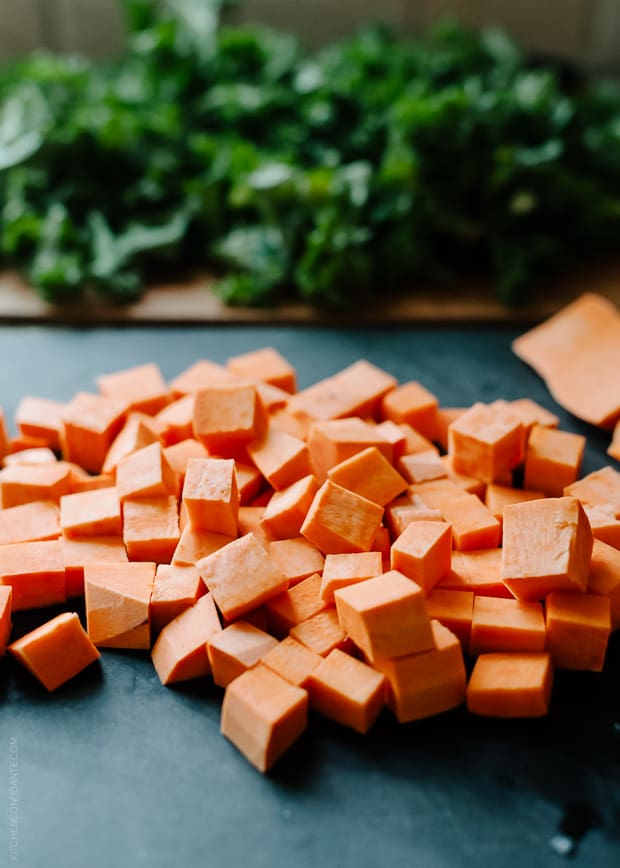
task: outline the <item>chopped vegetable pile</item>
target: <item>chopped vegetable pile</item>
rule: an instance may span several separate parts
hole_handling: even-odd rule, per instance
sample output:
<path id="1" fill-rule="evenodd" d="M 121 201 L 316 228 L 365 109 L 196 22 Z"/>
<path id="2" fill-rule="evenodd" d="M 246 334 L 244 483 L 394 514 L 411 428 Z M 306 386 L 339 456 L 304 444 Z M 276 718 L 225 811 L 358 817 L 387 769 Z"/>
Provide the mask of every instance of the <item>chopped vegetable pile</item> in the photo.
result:
<path id="1" fill-rule="evenodd" d="M 103 64 L 39 53 L 0 69 L 0 260 L 23 271 L 43 297 L 54 302 L 75 301 L 89 286 L 110 302 L 131 302 L 139 297 L 146 282 L 174 269 L 205 265 L 226 275 L 216 289 L 230 304 L 268 305 L 293 296 L 319 306 L 347 307 L 409 289 L 421 280 L 441 284 L 469 270 L 482 268 L 493 274 L 499 297 L 507 303 L 521 302 L 544 276 L 574 260 L 617 249 L 620 236 L 620 87 L 609 84 L 583 84 L 557 66 L 532 62 L 499 30 L 475 35 L 447 23 L 416 42 L 401 41 L 377 26 L 314 54 L 303 50 L 293 37 L 256 26 L 219 26 L 221 0 L 175 0 L 164 6 L 145 0 L 126 0 L 131 30 L 126 54 L 117 61 Z"/>
<path id="2" fill-rule="evenodd" d="M 0 643 L 50 691 L 54 691 L 99 658 L 101 648 L 148 650 L 163 686 L 210 675 L 224 689 L 221 730 L 258 770 L 267 771 L 307 727 L 309 708 L 359 732 L 367 733 L 386 704 L 401 724 L 466 706 L 471 713 L 496 717 L 540 717 L 548 712 L 555 669 L 602 671 L 611 632 L 620 628 L 620 471 L 609 465 L 579 479 L 586 438 L 559 429 L 556 416 L 527 398 L 461 408 L 441 408 L 435 396 L 416 381 L 399 384 L 392 375 L 363 360 L 299 392 L 294 367 L 275 350 L 268 348 L 231 358 L 225 367 L 202 359 L 167 384 L 154 363 L 97 378 L 98 393 L 79 392 L 67 404 L 25 396 L 16 411 L 18 437 L 8 438 L 2 424 L 0 491 Z M 12 638 L 12 613 L 58 604 L 69 609 L 25 634 Z M 84 599 L 87 629 L 73 610 Z"/>

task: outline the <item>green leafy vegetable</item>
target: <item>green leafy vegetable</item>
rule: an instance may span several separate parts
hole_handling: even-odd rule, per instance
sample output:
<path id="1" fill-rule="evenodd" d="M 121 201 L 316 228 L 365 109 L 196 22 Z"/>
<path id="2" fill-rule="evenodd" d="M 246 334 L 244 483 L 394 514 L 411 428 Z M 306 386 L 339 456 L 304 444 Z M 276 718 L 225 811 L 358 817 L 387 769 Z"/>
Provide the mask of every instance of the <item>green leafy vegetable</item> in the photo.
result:
<path id="1" fill-rule="evenodd" d="M 224 272 L 217 291 L 231 304 L 268 305 L 296 296 L 316 305 L 346 307 L 410 288 L 422 279 L 444 283 L 467 270 L 485 268 L 493 274 L 499 297 L 509 304 L 522 301 L 541 278 L 572 260 L 617 249 L 620 232 L 620 86 L 584 83 L 557 66 L 532 62 L 499 30 L 473 34 L 447 22 L 413 43 L 401 41 L 377 25 L 316 53 L 305 52 L 293 37 L 256 26 L 229 26 L 222 14 L 227 0 L 125 0 L 130 35 L 127 52 L 119 60 L 104 64 L 38 53 L 0 69 L 0 256 L 5 264 L 20 267 L 43 296 L 54 302 L 77 300 L 89 285 L 110 302 L 136 301 L 146 283 L 165 269 L 205 265 Z"/>

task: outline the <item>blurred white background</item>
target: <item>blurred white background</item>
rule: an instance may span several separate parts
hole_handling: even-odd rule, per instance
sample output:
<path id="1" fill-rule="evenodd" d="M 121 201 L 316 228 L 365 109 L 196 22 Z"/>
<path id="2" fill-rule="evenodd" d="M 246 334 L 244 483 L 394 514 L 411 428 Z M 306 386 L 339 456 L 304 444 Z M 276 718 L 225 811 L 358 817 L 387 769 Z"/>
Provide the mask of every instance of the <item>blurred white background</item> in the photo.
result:
<path id="1" fill-rule="evenodd" d="M 242 14 L 234 17 L 254 21 L 260 21 L 297 33 L 307 44 L 314 45 L 345 34 L 364 21 L 381 18 L 403 32 L 414 33 L 442 16 L 455 15 L 468 25 L 501 24 L 527 47 L 541 53 L 572 59 L 596 68 L 618 68 L 620 64 L 620 0 L 244 0 Z M 104 56 L 116 53 L 123 44 L 123 25 L 117 0 L 0 0 L 0 59 L 15 56 L 40 45 L 59 51 L 81 51 L 93 56 Z"/>

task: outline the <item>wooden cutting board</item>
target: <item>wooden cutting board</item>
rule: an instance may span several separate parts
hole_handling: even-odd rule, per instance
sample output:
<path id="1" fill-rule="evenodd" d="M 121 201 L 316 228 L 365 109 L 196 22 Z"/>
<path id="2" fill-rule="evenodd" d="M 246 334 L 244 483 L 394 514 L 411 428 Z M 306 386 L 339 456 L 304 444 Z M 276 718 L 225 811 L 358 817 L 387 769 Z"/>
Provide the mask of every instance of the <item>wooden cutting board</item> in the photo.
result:
<path id="1" fill-rule="evenodd" d="M 275 308 L 259 308 L 231 307 L 224 304 L 213 291 L 214 280 L 206 274 L 199 274 L 177 283 L 164 283 L 150 287 L 138 303 L 124 306 L 114 306 L 90 299 L 79 305 L 52 305 L 45 302 L 14 272 L 0 273 L 0 322 L 47 322 L 92 325 L 110 324 L 209 323 L 352 324 L 399 324 L 410 322 L 532 323 L 542 320 L 584 292 L 598 292 L 620 305 L 620 260 L 574 270 L 539 289 L 532 303 L 510 308 L 502 305 L 494 298 L 493 289 L 487 282 L 470 280 L 448 288 L 419 287 L 398 297 L 383 299 L 381 303 L 339 312 L 318 310 L 301 303 L 287 303 Z"/>

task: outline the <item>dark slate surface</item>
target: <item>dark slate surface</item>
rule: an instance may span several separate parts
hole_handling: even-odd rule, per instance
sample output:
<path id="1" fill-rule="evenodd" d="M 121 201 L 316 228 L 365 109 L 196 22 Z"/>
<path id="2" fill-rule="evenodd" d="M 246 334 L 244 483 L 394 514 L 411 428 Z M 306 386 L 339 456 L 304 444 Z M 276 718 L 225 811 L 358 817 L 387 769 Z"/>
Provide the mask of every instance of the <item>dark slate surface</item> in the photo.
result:
<path id="1" fill-rule="evenodd" d="M 0 663 L 0 727 L 5 785 L 0 838 L 0 865 L 9 864 L 9 754 L 17 750 L 17 864 L 27 868 L 124 868 L 128 866 L 230 868 L 326 868 L 410 866 L 414 868 L 538 868 L 562 865 L 561 846 L 576 845 L 569 864 L 594 868 L 620 864 L 620 644 L 615 637 L 603 674 L 559 673 L 549 718 L 538 721 L 497 721 L 471 717 L 462 710 L 400 728 L 386 711 L 366 739 L 313 717 L 309 731 L 268 776 L 258 775 L 218 732 L 221 692 L 205 681 L 174 689 L 162 689 L 146 655 L 106 651 L 101 662 L 50 696 L 10 660 Z M 510 353 L 511 331 L 411 328 L 390 330 L 308 330 L 284 328 L 152 329 L 78 331 L 36 328 L 0 329 L 0 402 L 9 416 L 24 393 L 67 400 L 77 389 L 94 388 L 94 375 L 154 359 L 170 378 L 201 356 L 216 360 L 263 345 L 275 345 L 297 366 L 303 386 L 364 356 L 404 380 L 418 378 L 448 406 L 527 394 L 561 415 L 563 427 L 589 435 L 585 472 L 604 464 L 607 437 L 566 416 L 550 399 L 542 382 Z M 56 612 L 46 611 L 16 617 L 16 633 L 22 633 Z"/>

